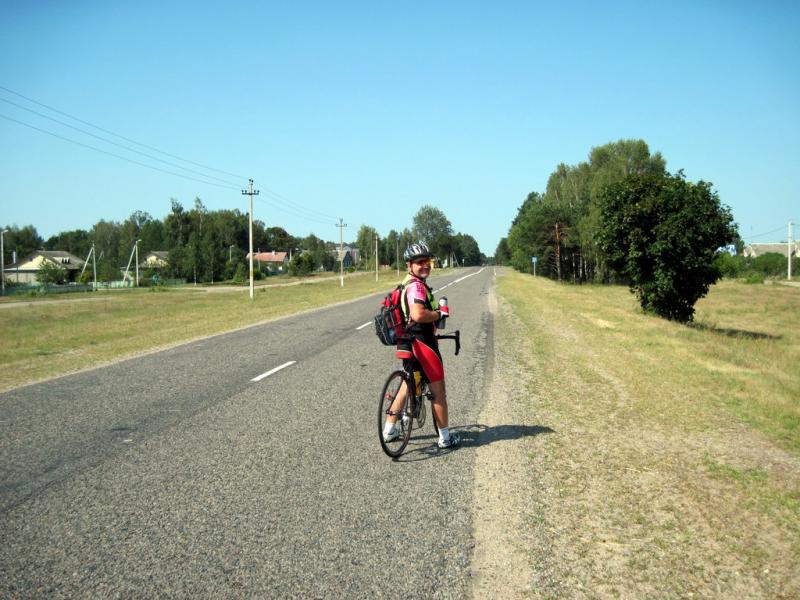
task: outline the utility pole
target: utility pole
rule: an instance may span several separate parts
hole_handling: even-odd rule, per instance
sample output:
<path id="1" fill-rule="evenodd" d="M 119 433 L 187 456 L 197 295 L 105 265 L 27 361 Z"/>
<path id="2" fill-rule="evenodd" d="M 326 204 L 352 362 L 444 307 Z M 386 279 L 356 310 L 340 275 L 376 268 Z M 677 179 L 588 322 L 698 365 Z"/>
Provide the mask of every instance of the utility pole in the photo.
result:
<path id="1" fill-rule="evenodd" d="M 136 259 L 136 286 L 138 289 L 139 285 L 139 263 L 138 244 L 141 240 L 142 239 L 137 239 L 135 243 Z"/>
<path id="2" fill-rule="evenodd" d="M 792 277 L 792 262 L 793 240 L 793 223 L 790 219 L 788 226 L 788 280 L 791 281 Z"/>
<path id="3" fill-rule="evenodd" d="M 5 292 L 5 278 L 4 257 L 4 253 L 3 238 L 4 234 L 8 232 L 8 230 L 0 230 L 0 291 L 0 295 L 4 296 Z"/>
<path id="4" fill-rule="evenodd" d="M 399 255 L 399 237 L 397 237 L 396 240 L 396 255 L 397 275 L 398 280 L 400 276 Z"/>
<path id="5" fill-rule="evenodd" d="M 127 281 L 130 265 L 134 257 L 135 252 L 137 256 L 137 262 L 138 260 L 138 241 L 137 239 L 131 252 L 125 271 L 123 278 L 123 281 Z M 136 267 L 138 273 L 138 261 Z M 137 283 L 138 286 L 138 280 Z"/>
<path id="6" fill-rule="evenodd" d="M 375 240 L 375 249 L 376 271 L 376 283 L 378 280 L 378 265 L 379 261 L 378 246 L 378 236 L 376 233 Z"/>
<path id="7" fill-rule="evenodd" d="M 79 280 L 81 279 L 88 263 L 90 257 L 92 258 L 93 270 L 93 291 L 96 291 L 97 287 L 96 261 L 95 254 L 95 244 L 93 241 L 91 248 L 88 254 L 79 278 Z"/>
<path id="8" fill-rule="evenodd" d="M 343 287 L 343 228 L 347 226 L 347 224 L 344 224 L 341 217 L 339 223 L 335 225 L 340 228 L 340 247 L 339 251 L 340 257 L 340 286 Z"/>
<path id="9" fill-rule="evenodd" d="M 253 259 L 253 196 L 259 194 L 259 190 L 253 190 L 253 179 L 249 179 L 249 183 L 248 190 L 242 190 L 242 195 L 249 195 L 249 287 L 250 299 L 254 300 L 254 282 Z"/>

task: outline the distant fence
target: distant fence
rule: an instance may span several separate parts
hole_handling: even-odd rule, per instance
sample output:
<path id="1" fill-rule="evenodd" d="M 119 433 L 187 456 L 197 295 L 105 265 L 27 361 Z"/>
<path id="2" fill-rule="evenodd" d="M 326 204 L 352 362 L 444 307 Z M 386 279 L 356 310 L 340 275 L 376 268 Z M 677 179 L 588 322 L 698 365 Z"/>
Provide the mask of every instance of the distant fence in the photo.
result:
<path id="1" fill-rule="evenodd" d="M 139 287 L 173 286 L 184 285 L 188 282 L 186 279 L 169 279 L 161 278 L 155 282 L 150 279 L 142 278 L 139 282 Z"/>
<path id="2" fill-rule="evenodd" d="M 49 285 L 45 286 L 38 284 L 28 284 L 24 285 L 6 286 L 4 295 L 9 296 L 35 294 L 43 293 L 52 294 L 74 293 L 81 292 L 89 292 L 93 291 L 91 284 L 87 285 L 79 284 L 57 285 Z"/>
<path id="3" fill-rule="evenodd" d="M 135 287 L 133 281 L 126 281 L 98 282 L 95 288 L 92 283 L 85 284 L 43 285 L 37 283 L 20 285 L 7 285 L 5 289 L 5 296 L 16 296 L 34 294 L 57 294 L 87 292 L 91 292 L 96 289 L 101 290 L 131 288 Z M 175 286 L 187 284 L 185 279 L 160 279 L 156 284 L 150 280 L 141 279 L 139 287 L 167 286 Z"/>

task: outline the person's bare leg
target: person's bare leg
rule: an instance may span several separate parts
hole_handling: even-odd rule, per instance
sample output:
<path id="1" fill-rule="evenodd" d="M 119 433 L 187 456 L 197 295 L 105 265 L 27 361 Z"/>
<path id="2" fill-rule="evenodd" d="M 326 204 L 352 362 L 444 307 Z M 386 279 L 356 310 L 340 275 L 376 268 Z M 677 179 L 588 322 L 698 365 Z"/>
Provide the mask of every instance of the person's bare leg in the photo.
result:
<path id="1" fill-rule="evenodd" d="M 442 380 L 428 385 L 433 395 L 432 408 L 434 416 L 436 420 L 436 424 L 439 429 L 448 427 L 448 410 L 445 381 Z"/>
<path id="2" fill-rule="evenodd" d="M 403 405 L 407 391 L 407 384 L 403 381 L 390 409 L 390 414 L 386 418 L 386 422 L 394 424 L 398 420 L 398 416 L 403 407 Z"/>

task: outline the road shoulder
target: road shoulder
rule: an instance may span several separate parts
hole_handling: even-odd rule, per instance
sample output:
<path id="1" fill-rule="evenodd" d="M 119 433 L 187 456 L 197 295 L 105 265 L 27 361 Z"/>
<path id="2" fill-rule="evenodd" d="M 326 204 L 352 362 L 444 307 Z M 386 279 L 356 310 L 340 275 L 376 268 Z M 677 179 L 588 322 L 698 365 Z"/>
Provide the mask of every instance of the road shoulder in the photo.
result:
<path id="1" fill-rule="evenodd" d="M 544 490 L 537 482 L 535 454 L 536 437 L 548 433 L 549 429 L 536 421 L 536 412 L 527 408 L 535 399 L 527 398 L 525 376 L 519 372 L 518 363 L 509 347 L 495 343 L 492 376 L 488 382 L 486 404 L 477 421 L 483 430 L 480 438 L 482 442 L 476 449 L 473 501 L 473 538 L 475 543 L 471 560 L 473 598 L 513 598 L 548 597 L 557 593 L 548 551 L 548 535 L 542 520 L 534 518 L 545 511 Z M 490 312 L 494 320 L 494 335 L 497 342 L 506 338 L 512 317 L 510 307 L 499 303 L 493 289 L 489 299 Z"/>

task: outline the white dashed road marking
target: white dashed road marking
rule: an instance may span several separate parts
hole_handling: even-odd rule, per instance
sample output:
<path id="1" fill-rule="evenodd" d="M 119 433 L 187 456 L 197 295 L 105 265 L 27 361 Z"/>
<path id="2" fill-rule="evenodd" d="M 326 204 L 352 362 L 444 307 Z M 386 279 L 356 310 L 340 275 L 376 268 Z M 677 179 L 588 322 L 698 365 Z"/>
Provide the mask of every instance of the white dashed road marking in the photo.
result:
<path id="1" fill-rule="evenodd" d="M 262 374 L 250 380 L 253 382 L 258 382 L 283 369 L 292 365 L 296 363 L 296 361 L 289 361 Z"/>

